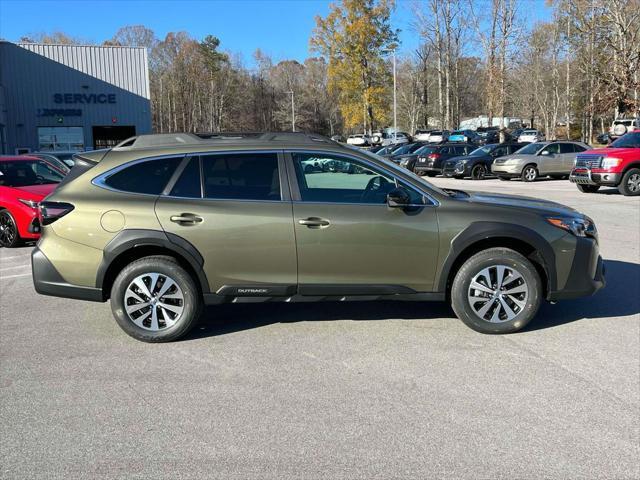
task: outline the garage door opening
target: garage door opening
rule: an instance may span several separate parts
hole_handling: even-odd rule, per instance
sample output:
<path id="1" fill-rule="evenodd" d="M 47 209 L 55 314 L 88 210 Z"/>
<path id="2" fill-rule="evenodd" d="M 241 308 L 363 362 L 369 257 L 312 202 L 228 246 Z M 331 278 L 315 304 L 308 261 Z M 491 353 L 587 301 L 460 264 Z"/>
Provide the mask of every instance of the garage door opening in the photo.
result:
<path id="1" fill-rule="evenodd" d="M 111 148 L 126 139 L 136 135 L 136 131 L 135 126 L 92 126 L 93 138 L 93 145 L 94 149 Z"/>

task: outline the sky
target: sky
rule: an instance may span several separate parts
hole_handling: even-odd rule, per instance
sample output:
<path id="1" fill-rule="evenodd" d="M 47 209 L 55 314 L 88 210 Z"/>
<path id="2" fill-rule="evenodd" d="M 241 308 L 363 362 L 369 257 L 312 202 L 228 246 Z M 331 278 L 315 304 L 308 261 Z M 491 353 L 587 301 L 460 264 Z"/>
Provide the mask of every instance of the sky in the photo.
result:
<path id="1" fill-rule="evenodd" d="M 121 26 L 142 24 L 153 30 L 160 39 L 170 31 L 185 31 L 198 40 L 209 34 L 216 36 L 221 40 L 221 49 L 240 54 L 246 66 L 252 66 L 252 54 L 258 47 L 276 61 L 287 59 L 302 61 L 313 54 L 309 51 L 309 39 L 315 24 L 315 15 L 327 16 L 330 2 L 326 0 L 103 0 L 0 0 L 0 37 L 10 41 L 18 41 L 20 37 L 35 33 L 61 31 L 73 36 L 96 43 L 101 43 L 112 36 Z M 392 19 L 393 28 L 400 28 L 400 54 L 410 52 L 418 46 L 419 39 L 412 26 L 412 9 L 416 0 L 398 0 Z M 523 10 L 527 23 L 547 19 L 550 13 L 543 0 L 524 0 Z"/>

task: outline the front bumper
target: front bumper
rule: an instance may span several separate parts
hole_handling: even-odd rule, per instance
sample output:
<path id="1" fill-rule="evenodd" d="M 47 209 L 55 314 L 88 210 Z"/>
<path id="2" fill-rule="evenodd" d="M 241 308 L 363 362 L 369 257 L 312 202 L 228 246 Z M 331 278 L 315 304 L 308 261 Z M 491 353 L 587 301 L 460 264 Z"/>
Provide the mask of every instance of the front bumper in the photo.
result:
<path id="1" fill-rule="evenodd" d="M 553 301 L 578 298 L 595 294 L 598 290 L 602 289 L 606 285 L 605 276 L 605 266 L 602 258 L 599 254 L 597 243 L 594 239 L 588 238 L 577 238 L 576 249 L 571 269 L 566 282 L 562 289 L 555 291 L 550 291 L 547 296 L 547 300 Z"/>
<path id="2" fill-rule="evenodd" d="M 102 290 L 98 288 L 74 285 L 67 283 L 50 261 L 37 246 L 32 252 L 31 258 L 32 264 L 32 276 L 35 289 L 37 293 L 44 295 L 83 300 L 101 302 L 106 301 L 103 297 Z"/>
<path id="3" fill-rule="evenodd" d="M 513 165 L 505 164 L 496 164 L 494 163 L 491 167 L 492 173 L 502 176 L 520 176 L 522 171 L 522 165 L 517 164 Z"/>
<path id="4" fill-rule="evenodd" d="M 585 185 L 594 185 L 615 186 L 619 185 L 621 178 L 621 174 L 617 173 L 601 172 L 595 173 L 588 169 L 573 169 L 570 175 L 569 180 L 573 183 Z"/>
<path id="5" fill-rule="evenodd" d="M 461 164 L 458 163 L 454 164 L 445 164 L 442 170 L 442 174 L 446 177 L 462 177 L 470 175 L 469 169 L 467 164 Z"/>

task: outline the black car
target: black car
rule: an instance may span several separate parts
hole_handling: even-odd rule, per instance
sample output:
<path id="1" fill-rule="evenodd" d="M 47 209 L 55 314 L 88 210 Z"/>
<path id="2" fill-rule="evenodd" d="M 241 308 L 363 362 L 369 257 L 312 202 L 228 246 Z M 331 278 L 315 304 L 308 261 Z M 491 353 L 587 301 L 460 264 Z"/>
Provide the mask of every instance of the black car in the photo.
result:
<path id="1" fill-rule="evenodd" d="M 435 176 L 442 173 L 442 169 L 445 161 L 453 157 L 466 156 L 478 146 L 468 143 L 445 143 L 447 144 L 429 145 L 425 149 L 424 153 L 419 154 L 412 170 L 419 175 Z"/>
<path id="2" fill-rule="evenodd" d="M 526 145 L 526 143 L 514 143 L 496 144 L 494 143 L 479 147 L 465 156 L 455 157 L 451 158 L 444 163 L 442 174 L 447 177 L 461 178 L 470 177 L 475 180 L 483 180 L 491 171 L 491 165 L 496 157 L 510 155 Z"/>
<path id="3" fill-rule="evenodd" d="M 413 171 L 416 162 L 418 157 L 422 155 L 429 155 L 434 149 L 436 145 L 427 143 L 422 143 L 420 147 L 416 149 L 412 152 L 393 156 L 391 160 L 403 167 L 409 170 Z"/>
<path id="4" fill-rule="evenodd" d="M 402 156 L 413 153 L 422 147 L 427 144 L 424 142 L 413 142 L 415 143 L 410 143 L 399 146 L 391 151 L 391 153 L 381 155 L 396 163 L 400 163 Z"/>
<path id="5" fill-rule="evenodd" d="M 476 131 L 479 137 L 477 143 L 481 145 L 485 145 L 489 144 L 498 143 L 499 141 L 499 131 L 497 127 L 479 127 Z"/>

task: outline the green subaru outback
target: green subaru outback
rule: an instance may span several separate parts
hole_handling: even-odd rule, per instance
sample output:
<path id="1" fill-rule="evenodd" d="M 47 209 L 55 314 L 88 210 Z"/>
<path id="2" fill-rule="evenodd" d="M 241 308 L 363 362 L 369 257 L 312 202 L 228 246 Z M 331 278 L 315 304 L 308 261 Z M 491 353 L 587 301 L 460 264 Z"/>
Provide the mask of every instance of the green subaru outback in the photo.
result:
<path id="1" fill-rule="evenodd" d="M 137 136 L 111 149 L 77 154 L 74 168 L 56 190 L 41 203 L 42 236 L 32 255 L 34 288 L 41 294 L 101 302 L 110 299 L 114 317 L 123 330 L 136 339 L 151 342 L 172 341 L 186 334 L 198 320 L 203 306 L 228 302 L 398 299 L 424 301 L 449 301 L 458 317 L 474 330 L 485 333 L 510 333 L 525 327 L 534 316 L 543 300 L 553 301 L 593 294 L 604 285 L 603 261 L 599 255 L 597 231 L 591 219 L 567 207 L 543 200 L 440 189 L 373 153 L 344 146 L 317 135 L 276 133 L 208 136 L 173 134 Z"/>

